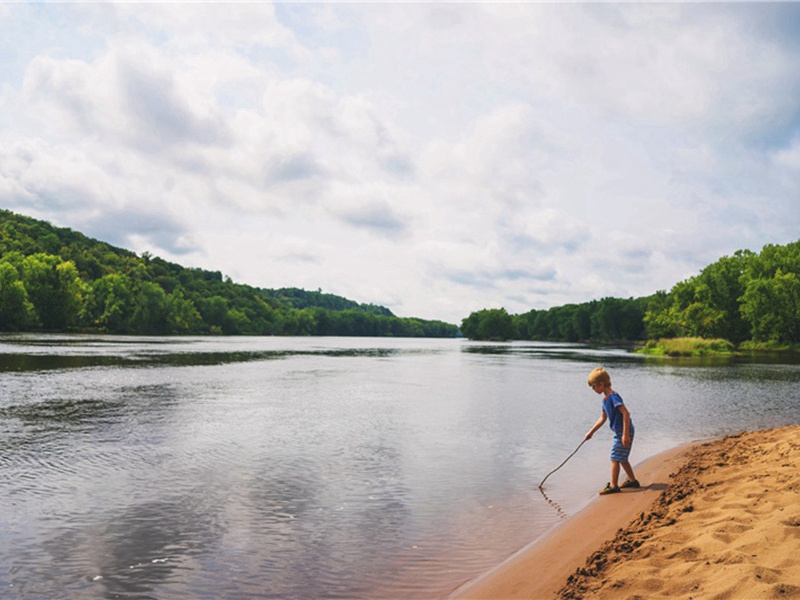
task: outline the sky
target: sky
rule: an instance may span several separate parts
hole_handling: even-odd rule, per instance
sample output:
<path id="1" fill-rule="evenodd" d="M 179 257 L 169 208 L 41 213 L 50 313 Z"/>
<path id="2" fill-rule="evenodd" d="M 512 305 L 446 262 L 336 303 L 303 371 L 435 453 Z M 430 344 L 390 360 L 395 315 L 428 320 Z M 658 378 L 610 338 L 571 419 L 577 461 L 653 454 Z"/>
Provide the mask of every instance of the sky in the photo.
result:
<path id="1" fill-rule="evenodd" d="M 459 322 L 475 310 L 501 307 L 514 314 L 608 297 L 641 297 L 673 286 L 725 255 L 800 240 L 800 3 L 591 3 L 457 2 L 329 3 L 205 2 L 46 3 L 0 2 L 0 206 L 141 253 L 147 252 L 182 265 L 218 271 L 237 282 L 265 288 L 299 287 L 386 306 L 399 316 Z"/>

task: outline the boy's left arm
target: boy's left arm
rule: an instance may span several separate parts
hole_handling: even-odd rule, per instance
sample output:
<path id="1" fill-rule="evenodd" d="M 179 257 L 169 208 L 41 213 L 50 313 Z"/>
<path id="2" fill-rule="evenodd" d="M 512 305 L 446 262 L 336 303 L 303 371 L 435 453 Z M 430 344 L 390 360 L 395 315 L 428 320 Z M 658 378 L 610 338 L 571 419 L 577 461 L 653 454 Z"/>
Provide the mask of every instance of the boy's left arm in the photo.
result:
<path id="1" fill-rule="evenodd" d="M 626 447 L 631 445 L 630 428 L 630 424 L 631 420 L 629 411 L 627 409 L 624 405 L 620 405 L 618 409 L 623 416 L 623 421 L 622 444 Z"/>

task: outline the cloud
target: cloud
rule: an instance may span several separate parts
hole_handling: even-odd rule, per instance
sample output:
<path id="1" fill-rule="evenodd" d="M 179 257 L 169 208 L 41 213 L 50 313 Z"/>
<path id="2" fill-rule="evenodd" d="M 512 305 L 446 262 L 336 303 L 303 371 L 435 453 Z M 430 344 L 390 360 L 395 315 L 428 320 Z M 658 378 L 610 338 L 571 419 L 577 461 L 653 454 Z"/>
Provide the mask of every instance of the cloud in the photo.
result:
<path id="1" fill-rule="evenodd" d="M 135 246 L 141 248 L 158 248 L 167 252 L 172 256 L 181 256 L 199 250 L 196 243 L 179 217 L 155 211 L 149 212 L 126 208 L 118 211 L 107 211 L 89 221 L 91 228 L 99 232 L 103 239 L 115 245 L 126 247 Z"/>
<path id="2" fill-rule="evenodd" d="M 4 206 L 126 246 L 190 265 L 220 270 L 240 281 L 266 287 L 301 286 L 386 305 L 399 314 L 459 321 L 473 309 L 503 306 L 514 312 L 613 295 L 638 296 L 666 288 L 735 249 L 794 241 L 800 222 L 796 201 L 800 160 L 800 63 L 796 62 L 800 7 L 780 4 L 316 4 L 212 3 L 120 4 L 1 5 L 0 49 L 9 61 L 0 81 L 0 201 Z"/>
<path id="3" fill-rule="evenodd" d="M 24 86 L 25 100 L 46 119 L 61 124 L 83 136 L 102 137 L 108 143 L 139 147 L 142 151 L 160 153 L 176 144 L 220 144 L 226 140 L 226 132 L 220 118 L 199 102 L 192 102 L 194 94 L 163 61 L 158 54 L 146 47 L 135 50 L 112 51 L 94 63 L 72 60 L 58 60 L 48 57 L 39 57 L 32 62 L 27 73 Z"/>
<path id="4" fill-rule="evenodd" d="M 780 149 L 772 155 L 772 160 L 777 167 L 785 169 L 793 173 L 800 173 L 800 138 L 795 138 L 790 144 L 785 147 Z"/>
<path id="5" fill-rule="evenodd" d="M 381 199 L 371 199 L 342 202 L 341 204 L 330 209 L 330 213 L 344 222 L 357 228 L 362 228 L 391 235 L 402 233 L 406 228 L 404 221 L 397 215 L 388 202 Z"/>
<path id="6" fill-rule="evenodd" d="M 298 42 L 294 33 L 282 25 L 276 14 L 276 5 L 269 3 L 244 3 L 235 7 L 222 3 L 195 2 L 190 7 L 167 3 L 156 4 L 144 11 L 138 7 L 124 4 L 114 5 L 114 9 L 122 19 L 133 25 L 127 32 L 137 32 L 139 24 L 149 37 L 160 40 L 166 45 L 189 54 L 204 53 L 208 48 L 241 49 L 251 51 L 255 48 L 276 48 L 299 60 L 309 55 L 307 48 Z"/>
<path id="7" fill-rule="evenodd" d="M 6 183 L 3 198 L 5 202 L 26 202 L 43 207 L 57 208 L 98 208 L 99 203 L 114 205 L 113 182 L 107 173 L 97 165 L 87 161 L 78 149 L 55 147 L 42 140 L 32 139 L 7 140 L 0 150 L 0 178 Z"/>

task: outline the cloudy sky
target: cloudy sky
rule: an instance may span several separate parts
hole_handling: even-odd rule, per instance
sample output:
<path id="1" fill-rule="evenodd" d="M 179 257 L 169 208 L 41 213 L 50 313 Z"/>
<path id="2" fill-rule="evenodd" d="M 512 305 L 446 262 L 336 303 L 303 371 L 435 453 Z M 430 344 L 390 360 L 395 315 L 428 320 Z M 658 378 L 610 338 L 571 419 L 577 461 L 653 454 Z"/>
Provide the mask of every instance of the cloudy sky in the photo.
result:
<path id="1" fill-rule="evenodd" d="M 183 265 L 219 270 L 236 281 L 262 287 L 304 287 L 384 305 L 397 314 L 457 322 L 477 309 L 503 307 L 513 313 L 611 296 L 636 297 L 671 287 L 725 254 L 800 240 L 800 4 L 414 3 L 12 3 L 0 4 L 0 206 L 142 253 L 146 251 Z"/>

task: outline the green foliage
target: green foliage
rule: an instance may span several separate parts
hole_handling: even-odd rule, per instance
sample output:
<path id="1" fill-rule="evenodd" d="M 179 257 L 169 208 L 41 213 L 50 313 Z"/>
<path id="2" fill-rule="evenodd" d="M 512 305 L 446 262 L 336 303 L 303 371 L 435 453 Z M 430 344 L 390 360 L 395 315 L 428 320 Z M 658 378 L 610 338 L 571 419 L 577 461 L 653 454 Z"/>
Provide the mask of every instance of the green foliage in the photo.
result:
<path id="1" fill-rule="evenodd" d="M 77 269 L 72 262 L 66 262 L 56 256 L 42 253 L 38 253 L 24 258 L 21 265 L 21 278 L 29 299 L 34 308 L 35 322 L 46 330 L 59 330 L 69 328 L 77 322 L 85 286 L 79 277 Z"/>
<path id="2" fill-rule="evenodd" d="M 645 354 L 661 356 L 705 356 L 728 355 L 733 353 L 735 347 L 730 341 L 723 339 L 707 339 L 694 337 L 696 338 L 674 338 L 654 340 L 649 340 L 643 349 L 638 352 Z"/>
<path id="3" fill-rule="evenodd" d="M 760 254 L 752 256 L 742 274 L 742 279 L 745 290 L 740 299 L 741 313 L 752 329 L 752 340 L 757 341 L 793 344 L 800 343 L 800 284 L 797 280 L 800 276 L 800 242 L 795 242 L 785 246 L 769 245 L 765 246 Z"/>
<path id="4" fill-rule="evenodd" d="M 68 229 L 54 227 L 48 223 L 0 210 L 0 331 L 37 330 L 64 331 L 73 330 L 137 334 L 330 335 L 456 337 L 458 326 L 438 321 L 396 317 L 385 307 L 358 303 L 335 295 L 292 288 L 269 290 L 234 283 L 219 272 L 183 267 L 146 253 L 139 257 L 135 253 L 100 242 Z"/>
<path id="5" fill-rule="evenodd" d="M 512 316 L 508 314 L 504 308 L 498 309 L 485 309 L 480 311 L 474 312 L 468 317 L 462 321 L 461 331 L 464 336 L 476 340 L 485 340 L 504 341 L 515 338 L 517 334 Z"/>
<path id="6" fill-rule="evenodd" d="M 645 324 L 651 337 L 682 337 L 725 338 L 737 343 L 747 339 L 751 329 L 740 311 L 739 300 L 744 291 L 742 275 L 753 254 L 746 251 L 739 251 L 730 257 L 725 257 L 706 267 L 696 276 L 676 284 L 669 293 L 662 296 L 650 307 L 645 316 Z"/>
<path id="7" fill-rule="evenodd" d="M 724 338 L 738 344 L 748 341 L 790 345 L 800 343 L 800 241 L 785 245 L 766 245 L 759 254 L 748 251 L 739 251 L 730 257 L 724 257 L 703 269 L 698 275 L 677 284 L 650 307 L 644 319 L 651 337 L 685 337 Z"/>
<path id="8" fill-rule="evenodd" d="M 795 353 L 800 352 L 800 343 L 791 344 L 784 342 L 759 341 L 753 340 L 748 340 L 739 345 L 738 349 L 739 351 L 750 352 L 782 353 L 787 352 Z"/>
<path id="9" fill-rule="evenodd" d="M 503 309 L 483 310 L 474 312 L 462 322 L 462 332 L 465 337 L 478 340 L 507 340 L 511 339 L 576 342 L 581 341 L 622 341 L 644 339 L 643 316 L 648 302 L 647 298 L 633 299 L 603 298 L 603 299 L 580 304 L 570 304 L 543 310 L 534 310 L 518 315 L 510 315 Z"/>
<path id="10" fill-rule="evenodd" d="M 0 330 L 14 330 L 27 328 L 34 322 L 35 316 L 34 307 L 28 299 L 27 291 L 16 268 L 8 262 L 0 262 Z"/>
<path id="11" fill-rule="evenodd" d="M 113 333 L 119 333 L 131 330 L 131 318 L 134 308 L 134 302 L 132 285 L 130 280 L 125 274 L 109 274 L 92 282 L 83 307 L 83 322 L 94 328 Z"/>
<path id="12" fill-rule="evenodd" d="M 297 288 L 282 288 L 274 290 L 264 290 L 268 295 L 298 309 L 309 308 L 323 308 L 336 311 L 347 310 L 356 310 L 367 313 L 392 317 L 393 313 L 387 308 L 371 304 L 360 304 L 340 296 L 324 293 L 320 290 L 308 291 Z"/>
<path id="13" fill-rule="evenodd" d="M 168 333 L 167 324 L 168 320 L 167 313 L 167 298 L 163 288 L 153 282 L 145 281 L 139 285 L 134 301 L 134 306 L 131 318 L 131 326 L 133 330 L 140 333 L 162 335 Z"/>
<path id="14" fill-rule="evenodd" d="M 188 334 L 200 330 L 202 323 L 202 319 L 193 302 L 185 297 L 182 289 L 178 288 L 171 294 L 167 295 L 167 329 L 169 333 L 182 334 Z"/>

